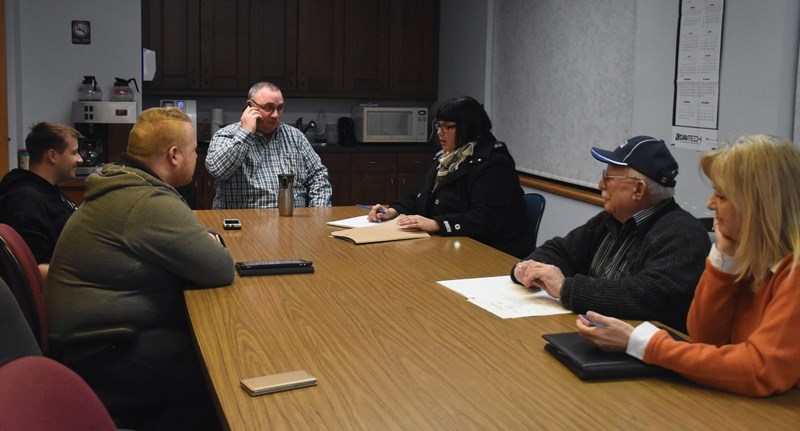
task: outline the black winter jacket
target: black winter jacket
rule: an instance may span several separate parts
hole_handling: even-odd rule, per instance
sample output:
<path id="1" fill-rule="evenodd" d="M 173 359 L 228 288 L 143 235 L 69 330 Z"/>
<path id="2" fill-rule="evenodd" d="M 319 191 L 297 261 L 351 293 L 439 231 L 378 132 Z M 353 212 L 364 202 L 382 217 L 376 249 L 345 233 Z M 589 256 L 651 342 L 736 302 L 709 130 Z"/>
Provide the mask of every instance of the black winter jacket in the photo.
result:
<path id="1" fill-rule="evenodd" d="M 513 159 L 504 143 L 488 138 L 479 139 L 472 154 L 457 169 L 442 179 L 438 190 L 432 192 L 441 151 L 433 160 L 423 183 L 416 192 L 394 202 L 390 206 L 402 214 L 411 215 L 415 214 L 434 219 L 439 225 L 439 234 L 443 236 L 466 236 L 520 258 L 526 256 L 533 248 L 534 226 L 527 214 L 523 198 L 523 193 Z"/>
<path id="2" fill-rule="evenodd" d="M 0 223 L 8 224 L 18 232 L 31 250 L 37 263 L 49 263 L 58 238 L 66 222 L 77 208 L 60 189 L 35 173 L 22 169 L 13 169 L 0 182 Z"/>

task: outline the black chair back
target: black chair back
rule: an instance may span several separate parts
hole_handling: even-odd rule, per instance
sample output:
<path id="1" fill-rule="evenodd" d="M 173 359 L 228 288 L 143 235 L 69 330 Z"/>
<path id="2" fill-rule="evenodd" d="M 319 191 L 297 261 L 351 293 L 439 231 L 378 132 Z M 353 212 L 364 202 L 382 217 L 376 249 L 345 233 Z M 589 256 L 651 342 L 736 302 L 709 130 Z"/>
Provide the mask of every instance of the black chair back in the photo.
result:
<path id="1" fill-rule="evenodd" d="M 537 243 L 538 232 L 542 217 L 545 209 L 546 203 L 544 196 L 538 193 L 526 193 L 523 197 L 526 206 L 527 212 L 534 226 L 533 245 L 532 249 L 536 247 Z"/>

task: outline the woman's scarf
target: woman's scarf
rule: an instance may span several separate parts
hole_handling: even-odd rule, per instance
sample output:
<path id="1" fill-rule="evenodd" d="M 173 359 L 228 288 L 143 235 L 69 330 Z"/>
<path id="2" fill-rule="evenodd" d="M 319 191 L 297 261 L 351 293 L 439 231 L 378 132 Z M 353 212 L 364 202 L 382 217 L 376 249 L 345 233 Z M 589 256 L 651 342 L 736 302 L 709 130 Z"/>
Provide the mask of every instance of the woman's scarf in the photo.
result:
<path id="1" fill-rule="evenodd" d="M 444 153 L 440 158 L 434 185 L 433 191 L 437 190 L 442 179 L 452 172 L 456 171 L 462 162 L 472 155 L 476 142 L 472 141 L 448 153 Z"/>

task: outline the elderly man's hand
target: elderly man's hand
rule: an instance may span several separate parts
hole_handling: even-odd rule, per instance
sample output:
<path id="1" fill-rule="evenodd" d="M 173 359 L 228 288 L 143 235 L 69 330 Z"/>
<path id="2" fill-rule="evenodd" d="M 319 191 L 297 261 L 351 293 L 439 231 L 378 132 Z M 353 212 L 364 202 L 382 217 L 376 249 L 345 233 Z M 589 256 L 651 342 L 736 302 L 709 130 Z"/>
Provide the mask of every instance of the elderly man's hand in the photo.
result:
<path id="1" fill-rule="evenodd" d="M 517 264 L 514 270 L 514 276 L 523 286 L 541 288 L 552 297 L 557 298 L 561 298 L 561 291 L 565 278 L 559 268 L 555 266 L 538 262 L 533 260 L 526 260 Z"/>

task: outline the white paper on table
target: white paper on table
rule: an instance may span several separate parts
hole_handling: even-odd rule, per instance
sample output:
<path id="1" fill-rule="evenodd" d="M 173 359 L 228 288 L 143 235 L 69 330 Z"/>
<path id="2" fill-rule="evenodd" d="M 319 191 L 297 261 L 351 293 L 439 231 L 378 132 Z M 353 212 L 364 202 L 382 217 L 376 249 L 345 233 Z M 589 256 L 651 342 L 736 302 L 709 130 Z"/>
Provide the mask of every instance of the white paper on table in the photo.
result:
<path id="1" fill-rule="evenodd" d="M 372 227 L 382 224 L 378 222 L 370 222 L 367 217 L 367 214 L 358 216 L 340 220 L 326 222 L 327 226 L 328 225 L 347 228 Z"/>
<path id="2" fill-rule="evenodd" d="M 511 318 L 571 313 L 564 308 L 557 299 L 540 290 L 534 291 L 512 282 L 510 276 L 501 276 L 439 281 L 438 283 L 468 299 L 468 301 L 502 318 Z"/>

